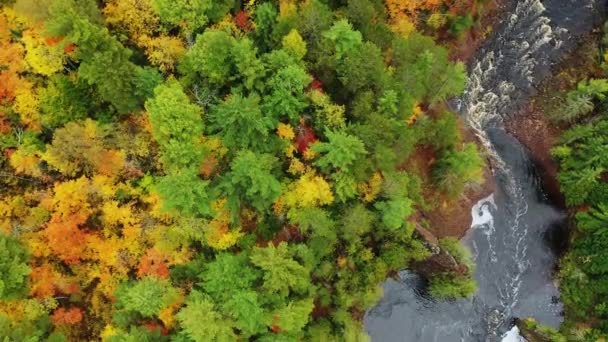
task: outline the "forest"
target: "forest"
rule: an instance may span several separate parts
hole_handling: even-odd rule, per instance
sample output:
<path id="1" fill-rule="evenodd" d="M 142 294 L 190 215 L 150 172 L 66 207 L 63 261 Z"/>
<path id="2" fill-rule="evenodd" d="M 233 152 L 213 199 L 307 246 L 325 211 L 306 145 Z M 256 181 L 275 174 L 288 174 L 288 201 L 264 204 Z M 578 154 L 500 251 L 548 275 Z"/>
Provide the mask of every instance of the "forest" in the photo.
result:
<path id="1" fill-rule="evenodd" d="M 474 25 L 482 0 L 427 0 L 421 1 L 341 0 L 0 0 L 0 336 L 5 341 L 340 341 L 365 341 L 361 317 L 382 295 L 381 283 L 388 276 L 432 255 L 428 247 L 414 232 L 417 225 L 433 229 L 418 213 L 447 206 L 471 185 L 482 182 L 486 160 L 476 145 L 463 137 L 459 117 L 448 110 L 444 101 L 463 92 L 466 81 L 465 65 L 452 59 L 446 46 Z M 606 148 L 606 123 L 580 126 L 564 137 L 564 146 L 554 151 L 567 167 L 560 177 L 578 193 L 567 195 L 574 206 L 608 197 L 597 179 L 608 166 L 608 159 L 578 164 L 577 159 Z M 571 258 L 572 271 L 564 275 L 575 289 L 591 279 L 603 279 L 604 285 L 586 297 L 571 296 L 573 302 L 584 306 L 608 294 L 608 262 L 578 263 L 579 258 L 592 258 L 608 235 L 599 228 L 608 213 L 608 202 L 580 215 L 582 233 Z M 430 292 L 441 299 L 467 296 L 475 291 L 471 267 L 460 273 L 439 273 L 430 278 Z M 603 100 L 606 84 L 582 85 L 576 99 Z M 464 262 L 469 258 L 456 241 L 446 238 L 440 245 Z M 415 167 L 412 158 L 430 154 L 425 168 Z M 588 177 L 581 181 L 567 175 L 582 168 Z M 595 315 L 608 315 L 608 307 L 597 305 Z"/>

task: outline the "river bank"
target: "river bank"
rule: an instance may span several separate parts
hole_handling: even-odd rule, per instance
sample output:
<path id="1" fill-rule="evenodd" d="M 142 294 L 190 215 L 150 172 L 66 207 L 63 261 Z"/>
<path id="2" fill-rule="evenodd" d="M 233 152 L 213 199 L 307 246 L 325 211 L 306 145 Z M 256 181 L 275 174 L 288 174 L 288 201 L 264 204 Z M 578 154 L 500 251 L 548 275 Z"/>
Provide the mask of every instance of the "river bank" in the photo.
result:
<path id="1" fill-rule="evenodd" d="M 472 184 L 458 199 L 438 198 L 433 199 L 438 205 L 434 206 L 432 210 L 424 210 L 420 212 L 420 216 L 428 221 L 430 232 L 438 239 L 448 237 L 463 238 L 471 227 L 472 221 L 471 208 L 482 199 L 487 197 L 496 191 L 496 185 L 490 159 L 487 155 L 486 167 L 483 174 L 484 181 L 479 184 Z M 506 10 L 505 0 L 491 0 L 483 5 L 483 12 L 476 25 L 459 39 L 446 40 L 442 42 L 449 50 L 451 60 L 464 62 L 469 67 L 479 49 L 496 27 Z M 485 150 L 481 142 L 463 120 L 459 118 L 460 130 L 466 143 L 475 143 L 481 151 Z M 413 158 L 419 160 L 420 164 L 431 161 L 435 157 L 427 153 L 423 153 Z M 444 39 L 439 38 L 440 42 Z"/>
<path id="2" fill-rule="evenodd" d="M 600 77 L 602 72 L 597 63 L 597 43 L 601 36 L 600 30 L 596 28 L 593 32 L 581 38 L 578 46 L 560 60 L 552 69 L 551 76 L 545 79 L 537 88 L 537 94 L 533 96 L 524 108 L 513 116 L 512 120 L 506 122 L 505 127 L 508 133 L 512 135 L 527 148 L 536 166 L 543 183 L 543 187 L 551 202 L 563 209 L 566 209 L 564 197 L 560 190 L 559 184 L 557 180 L 558 164 L 551 155 L 551 150 L 556 144 L 561 134 L 568 126 L 554 123 L 548 118 L 552 111 L 556 111 L 561 103 L 560 95 L 575 88 L 580 80 L 591 77 Z"/>

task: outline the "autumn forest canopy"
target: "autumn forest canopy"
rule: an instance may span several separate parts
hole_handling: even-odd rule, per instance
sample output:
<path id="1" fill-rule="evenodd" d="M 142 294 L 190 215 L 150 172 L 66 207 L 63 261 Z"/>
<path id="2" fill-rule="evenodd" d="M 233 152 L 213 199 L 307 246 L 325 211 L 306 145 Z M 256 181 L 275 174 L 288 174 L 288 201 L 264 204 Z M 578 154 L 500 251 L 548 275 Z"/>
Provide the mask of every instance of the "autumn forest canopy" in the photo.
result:
<path id="1" fill-rule="evenodd" d="M 481 182 L 485 161 L 474 144 L 464 140 L 457 115 L 449 111 L 444 101 L 463 92 L 466 80 L 464 64 L 452 61 L 444 45 L 473 26 L 480 1 L 440 0 L 409 1 L 353 0 L 257 1 L 221 0 L 0 0 L 0 295 L 0 335 L 6 341 L 246 341 L 357 341 L 366 339 L 360 319 L 382 296 L 381 282 L 389 275 L 432 255 L 414 230 L 434 228 L 420 214 L 447 206 L 472 184 Z M 442 272 L 429 277 L 429 293 L 440 298 L 463 297 L 475 292 L 471 266 L 458 273 Z M 453 240 L 445 239 L 440 246 L 466 264 L 468 257 Z"/>

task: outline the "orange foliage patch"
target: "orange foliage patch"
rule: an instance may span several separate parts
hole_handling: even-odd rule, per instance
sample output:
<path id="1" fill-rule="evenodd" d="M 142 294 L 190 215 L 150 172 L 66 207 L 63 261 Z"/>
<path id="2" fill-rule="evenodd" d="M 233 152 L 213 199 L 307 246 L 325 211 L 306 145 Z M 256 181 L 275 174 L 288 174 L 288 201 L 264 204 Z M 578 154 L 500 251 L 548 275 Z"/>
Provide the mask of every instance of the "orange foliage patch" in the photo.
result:
<path id="1" fill-rule="evenodd" d="M 169 332 L 168 331 L 165 327 L 160 324 L 153 322 L 143 323 L 142 326 L 143 328 L 151 332 L 155 332 L 159 331 L 162 336 L 168 336 Z"/>
<path id="2" fill-rule="evenodd" d="M 53 296 L 56 292 L 56 288 L 55 284 L 58 278 L 57 274 L 49 264 L 44 264 L 38 267 L 32 267 L 32 271 L 30 275 L 30 293 L 37 298 L 41 299 Z"/>
<path id="3" fill-rule="evenodd" d="M 156 276 L 165 279 L 169 278 L 169 270 L 166 258 L 162 254 L 155 250 L 151 249 L 142 258 L 138 267 L 137 275 L 140 279 L 146 276 Z"/>
<path id="4" fill-rule="evenodd" d="M 12 101 L 14 100 L 17 86 L 19 84 L 20 80 L 17 74 L 7 71 L 0 71 L 0 104 Z"/>
<path id="5" fill-rule="evenodd" d="M 5 134 L 10 132 L 11 131 L 11 127 L 10 123 L 8 119 L 4 118 L 4 113 L 1 113 L 0 111 L 0 134 Z"/>
<path id="6" fill-rule="evenodd" d="M 69 44 L 64 47 L 64 53 L 68 54 L 74 52 L 76 49 L 76 45 L 74 44 Z"/>
<path id="7" fill-rule="evenodd" d="M 5 150 L 4 149 L 3 154 L 6 159 L 10 159 L 12 155 L 13 155 L 16 150 L 13 148 L 9 148 Z"/>
<path id="8" fill-rule="evenodd" d="M 50 37 L 45 37 L 45 42 L 50 46 L 54 46 L 60 42 L 65 38 L 61 37 L 52 37 L 48 36 Z"/>
<path id="9" fill-rule="evenodd" d="M 31 295 L 39 299 L 47 298 L 55 295 L 58 293 L 62 293 L 68 295 L 76 294 L 80 292 L 80 287 L 76 281 L 67 278 L 53 269 L 53 267 L 49 264 L 42 264 L 41 266 L 33 267 L 30 276 L 30 291 Z"/>
<path id="10" fill-rule="evenodd" d="M 208 155 L 202 162 L 199 169 L 199 173 L 206 179 L 210 178 L 214 173 L 219 163 L 216 157 L 212 155 Z"/>
<path id="11" fill-rule="evenodd" d="M 124 166 L 124 156 L 121 152 L 113 150 L 107 150 L 102 152 L 101 152 L 99 161 L 98 166 L 98 172 L 103 175 L 110 176 L 115 176 L 121 171 Z"/>
<path id="12" fill-rule="evenodd" d="M 55 326 L 66 326 L 73 325 L 77 324 L 82 321 L 83 317 L 83 311 L 79 308 L 71 308 L 66 310 L 65 308 L 59 308 L 52 314 L 51 319 Z"/>
<path id="13" fill-rule="evenodd" d="M 61 259 L 68 264 L 77 264 L 80 260 L 80 256 L 85 249 L 88 236 L 86 233 L 79 229 L 79 226 L 85 223 L 87 219 L 87 215 L 82 213 L 73 213 L 64 218 L 53 216 L 47 226 L 44 232 L 45 236 L 49 242 L 51 250 Z"/>
<path id="14" fill-rule="evenodd" d="M 64 37 L 45 37 L 45 41 L 47 45 L 52 47 L 63 41 Z M 68 43 L 64 48 L 64 53 L 69 53 L 73 52 L 76 48 L 76 46 L 72 43 Z"/>

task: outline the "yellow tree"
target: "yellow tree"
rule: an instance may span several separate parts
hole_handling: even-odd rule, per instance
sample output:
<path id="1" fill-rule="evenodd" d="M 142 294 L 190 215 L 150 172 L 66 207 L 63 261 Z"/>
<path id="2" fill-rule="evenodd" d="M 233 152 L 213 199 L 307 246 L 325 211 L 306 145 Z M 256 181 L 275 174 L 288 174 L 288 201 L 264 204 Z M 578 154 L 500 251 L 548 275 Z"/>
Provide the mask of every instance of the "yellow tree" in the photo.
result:
<path id="1" fill-rule="evenodd" d="M 65 56 L 64 49 L 58 44 L 51 45 L 44 39 L 40 36 L 39 32 L 33 29 L 28 29 L 23 34 L 22 41 L 24 42 L 26 51 L 25 60 L 34 72 L 46 76 L 52 75 L 62 70 Z"/>
<path id="2" fill-rule="evenodd" d="M 287 190 L 280 199 L 283 204 L 290 208 L 308 208 L 331 204 L 335 200 L 329 184 L 324 178 L 314 173 L 314 171 L 309 171 L 299 179 L 289 185 Z"/>
<path id="3" fill-rule="evenodd" d="M 145 41 L 159 29 L 159 20 L 154 11 L 151 0 L 109 0 L 103 10 L 107 23 L 113 26 L 126 30 L 132 40 L 142 47 Z"/>
<path id="4" fill-rule="evenodd" d="M 39 111 L 39 101 L 36 92 L 32 83 L 24 79 L 16 88 L 13 109 L 20 115 L 20 119 L 23 124 L 34 131 L 40 131 L 41 127 Z"/>

